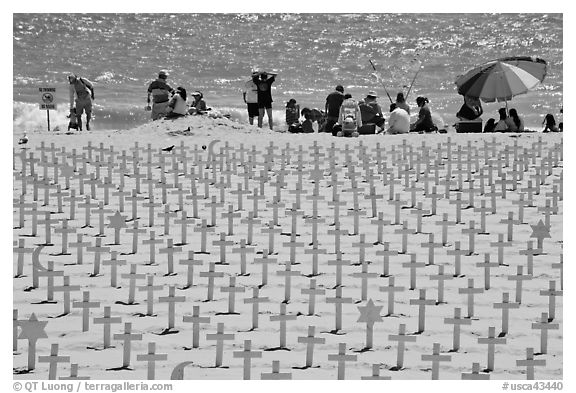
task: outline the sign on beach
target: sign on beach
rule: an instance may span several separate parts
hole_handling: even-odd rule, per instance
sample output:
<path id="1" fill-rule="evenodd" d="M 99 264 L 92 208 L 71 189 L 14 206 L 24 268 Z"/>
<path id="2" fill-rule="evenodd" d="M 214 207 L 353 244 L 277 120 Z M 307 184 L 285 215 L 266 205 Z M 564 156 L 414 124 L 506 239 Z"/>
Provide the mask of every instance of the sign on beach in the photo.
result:
<path id="1" fill-rule="evenodd" d="M 52 87 L 40 87 L 39 90 L 40 95 L 40 99 L 39 110 L 56 110 L 55 96 L 56 92 L 56 88 Z"/>

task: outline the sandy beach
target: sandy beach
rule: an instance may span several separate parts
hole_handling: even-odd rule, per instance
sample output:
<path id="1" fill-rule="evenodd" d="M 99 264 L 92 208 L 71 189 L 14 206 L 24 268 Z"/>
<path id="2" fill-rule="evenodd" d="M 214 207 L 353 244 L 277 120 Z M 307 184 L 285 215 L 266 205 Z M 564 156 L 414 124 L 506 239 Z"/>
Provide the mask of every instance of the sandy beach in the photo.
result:
<path id="1" fill-rule="evenodd" d="M 294 379 L 337 379 L 339 362 L 331 360 L 343 342 L 347 354 L 356 356 L 345 364 L 345 379 L 358 379 L 371 375 L 376 364 L 380 375 L 402 380 L 431 379 L 433 363 L 424 356 L 432 354 L 435 342 L 449 359 L 439 363 L 439 379 L 460 379 L 478 362 L 481 370 L 487 369 L 487 345 L 482 343 L 492 326 L 504 340 L 495 346 L 494 370 L 480 372 L 493 379 L 526 380 L 526 367 L 517 365 L 531 347 L 545 365 L 535 367 L 536 380 L 563 379 L 563 304 L 561 295 L 563 134 L 445 134 L 373 135 L 356 138 L 335 138 L 327 134 L 289 134 L 260 129 L 225 119 L 190 116 L 182 119 L 152 122 L 127 131 L 33 132 L 26 145 L 17 145 L 21 135 L 14 135 L 13 182 L 13 246 L 34 249 L 48 242 L 39 252 L 40 265 L 62 272 L 52 279 L 57 288 L 67 276 L 71 285 L 79 286 L 70 293 L 70 304 L 81 301 L 84 291 L 99 305 L 91 310 L 89 331 L 82 331 L 82 310 L 75 307 L 62 317 L 65 291 L 55 291 L 52 302 L 46 302 L 49 279 L 40 276 L 38 288 L 32 288 L 32 251 L 13 254 L 13 308 L 18 310 L 18 321 L 28 320 L 33 312 L 45 325 L 47 337 L 37 340 L 37 356 L 49 356 L 52 344 L 58 344 L 58 355 L 70 358 L 57 365 L 57 377 L 69 376 L 72 362 L 78 366 L 78 375 L 98 379 L 147 379 L 149 363 L 136 357 L 147 353 L 152 342 L 157 354 L 168 355 L 154 367 L 156 379 L 170 379 L 178 363 L 193 362 L 184 369 L 184 379 L 243 379 L 243 360 L 233 354 L 244 350 L 245 340 L 251 340 L 252 350 L 262 353 L 250 363 L 252 380 L 272 371 L 273 360 Z M 142 339 L 132 341 L 129 368 L 123 368 L 124 343 L 112 337 L 111 348 L 102 349 L 103 326 L 92 323 L 108 305 L 121 322 L 111 326 L 111 335 L 123 333 L 127 322 Z M 49 363 L 37 361 L 35 370 L 27 372 L 28 341 L 18 338 L 12 361 L 16 379 L 49 379 Z M 145 316 L 148 304 L 144 290 L 135 290 L 135 303 L 129 304 L 129 280 L 121 275 L 129 273 L 133 264 L 142 276 L 154 276 L 154 316 Z M 95 253 L 84 249 L 83 263 L 79 265 L 77 250 L 71 246 L 79 234 L 92 246 L 99 242 L 108 249 L 100 255 L 99 274 L 94 275 Z M 52 219 L 51 242 L 46 239 L 45 223 L 39 222 L 34 234 L 31 214 L 21 218 L 19 203 L 27 203 Z M 138 251 L 133 254 L 133 202 L 114 195 L 122 183 L 127 195 L 139 188 L 136 210 L 140 229 Z M 366 323 L 357 321 L 370 298 L 376 306 L 372 349 L 366 350 Z M 262 191 L 243 275 L 240 252 L 233 250 L 245 245 L 250 236 L 245 219 L 255 212 L 252 198 Z M 553 296 L 555 315 L 548 330 L 547 351 L 541 355 L 541 332 L 533 327 L 550 308 Z M 307 336 L 311 325 L 324 343 L 315 345 L 313 367 L 304 368 L 307 348 L 299 338 Z M 199 348 L 192 348 L 193 326 L 182 319 L 192 314 L 195 305 L 209 321 L 200 326 Z M 224 341 L 222 367 L 215 367 L 217 344 L 206 336 L 216 333 L 219 322 L 233 338 Z M 401 324 L 414 340 L 406 343 L 402 368 L 396 371 L 398 343 L 390 338 L 398 334 Z M 457 308 L 468 324 L 461 325 L 460 349 L 453 351 L 453 325 L 445 321 L 454 317 Z M 167 331 L 170 307 L 158 298 L 169 296 L 170 286 L 184 300 L 174 304 L 175 326 Z M 252 330 L 253 306 L 246 301 L 260 285 L 259 296 L 269 300 L 260 304 L 258 328 Z M 395 294 L 393 315 L 387 316 L 388 296 L 381 288 L 389 285 L 391 276 L 402 289 Z M 222 275 L 215 279 L 213 300 L 207 301 L 208 279 L 200 272 L 208 272 L 211 262 Z M 179 262 L 192 253 L 201 264 L 194 267 L 193 285 L 187 289 L 187 267 Z M 475 288 L 485 288 L 474 296 L 474 315 L 468 319 L 468 298 L 462 291 L 472 280 Z M 542 249 L 527 257 L 528 243 L 536 249 L 538 239 L 532 235 L 540 220 L 545 221 Z M 422 288 L 430 301 L 425 310 L 425 329 L 420 333 L 418 297 Z M 314 315 L 308 315 L 309 298 L 305 291 L 313 281 L 324 293 L 316 296 Z M 69 197 L 72 190 L 80 197 L 72 220 L 69 201 L 59 206 L 58 189 Z M 341 329 L 334 331 L 338 318 L 333 300 L 339 290 L 348 301 L 342 305 Z M 284 304 L 291 319 L 286 322 L 284 348 L 280 322 L 274 320 Z M 504 296 L 517 305 L 509 309 L 508 327 L 503 329 L 502 304 Z M 201 220 L 215 223 L 206 234 L 206 253 L 201 253 Z M 318 275 L 313 274 L 312 236 L 324 252 L 318 255 Z M 118 212 L 123 218 L 118 243 L 109 218 Z M 117 266 L 117 285 L 111 286 L 112 266 L 103 262 L 115 257 L 125 262 Z M 273 243 L 265 286 L 260 260 Z M 65 241 L 61 231 L 64 222 L 75 231 L 67 236 L 68 253 L 61 253 Z M 422 262 L 411 290 L 410 261 Z M 93 203 L 90 226 L 85 227 L 85 200 Z M 152 264 L 147 238 L 159 239 Z M 224 288 L 232 285 L 239 288 L 233 303 Z M 184 235 L 177 220 L 185 215 L 190 219 Z M 517 274 L 526 275 L 518 302 Z M 448 220 L 446 242 L 442 243 L 442 216 Z M 320 221 L 315 235 L 311 219 L 315 208 Z M 383 261 L 384 241 L 391 253 L 387 267 Z M 333 235 L 335 216 L 345 234 Z M 340 279 L 333 261 L 344 258 Z M 171 244 L 179 248 L 172 257 L 164 250 Z M 160 214 L 173 211 L 168 227 Z M 454 257 L 455 243 L 468 252 Z M 240 211 L 237 190 L 246 190 Z M 194 187 L 197 196 L 197 218 L 191 196 Z M 290 298 L 287 302 L 286 276 L 290 275 Z M 379 213 L 386 222 L 379 230 L 376 222 Z M 545 295 L 553 282 L 556 295 Z M 486 274 L 486 257 L 494 264 Z M 40 186 L 35 196 L 34 181 L 50 187 Z M 335 195 L 339 203 L 339 215 L 335 215 Z M 101 225 L 98 209 L 106 209 Z M 363 284 L 361 273 L 372 273 Z M 404 238 L 402 228 L 412 231 Z M 136 286 L 147 285 L 143 277 Z"/>

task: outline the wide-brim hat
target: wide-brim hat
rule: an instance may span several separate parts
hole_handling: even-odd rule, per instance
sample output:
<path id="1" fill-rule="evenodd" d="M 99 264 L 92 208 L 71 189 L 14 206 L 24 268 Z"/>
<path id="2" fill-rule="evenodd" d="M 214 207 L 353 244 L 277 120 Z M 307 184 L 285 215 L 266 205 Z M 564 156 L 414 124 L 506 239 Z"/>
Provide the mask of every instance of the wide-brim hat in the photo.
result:
<path id="1" fill-rule="evenodd" d="M 168 75 L 166 71 L 165 70 L 161 70 L 158 75 L 160 76 L 158 77 L 167 77 Z"/>
<path id="2" fill-rule="evenodd" d="M 376 98 L 378 97 L 377 93 L 373 91 L 369 91 L 371 92 L 368 92 L 367 97 L 371 97 Z"/>

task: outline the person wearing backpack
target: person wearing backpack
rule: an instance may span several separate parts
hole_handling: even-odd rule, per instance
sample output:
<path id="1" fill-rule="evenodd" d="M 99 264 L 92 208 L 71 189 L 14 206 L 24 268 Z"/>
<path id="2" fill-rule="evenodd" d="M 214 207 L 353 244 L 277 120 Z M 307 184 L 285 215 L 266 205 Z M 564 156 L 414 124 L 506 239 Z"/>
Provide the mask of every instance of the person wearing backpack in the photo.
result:
<path id="1" fill-rule="evenodd" d="M 92 103 L 94 99 L 94 91 L 93 84 L 87 79 L 73 74 L 68 75 L 70 98 L 70 116 L 75 116 L 78 126 L 78 130 L 82 131 L 82 122 L 81 118 L 83 113 L 86 112 L 86 130 L 90 131 L 90 123 L 92 111 Z M 74 96 L 77 99 L 74 101 Z"/>

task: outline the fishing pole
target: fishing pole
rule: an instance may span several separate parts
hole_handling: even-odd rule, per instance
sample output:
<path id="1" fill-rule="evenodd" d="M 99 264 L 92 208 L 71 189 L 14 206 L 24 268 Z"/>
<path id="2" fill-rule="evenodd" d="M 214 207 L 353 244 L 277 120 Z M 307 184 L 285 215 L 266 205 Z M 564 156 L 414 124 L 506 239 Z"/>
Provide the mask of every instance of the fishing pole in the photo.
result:
<path id="1" fill-rule="evenodd" d="M 376 78 L 379 79 L 391 103 L 393 103 L 392 99 L 385 86 L 381 78 Z M 371 59 L 369 59 L 369 61 L 374 71 L 377 72 L 376 68 Z"/>
<path id="2" fill-rule="evenodd" d="M 418 69 L 419 70 L 417 70 L 409 88 L 406 95 L 405 100 L 407 100 L 411 90 L 417 77 L 420 72 L 422 68 L 422 63 L 421 61 Z"/>

